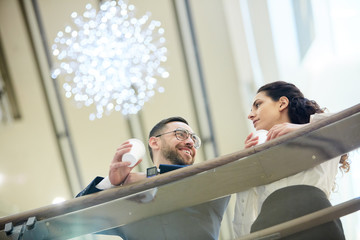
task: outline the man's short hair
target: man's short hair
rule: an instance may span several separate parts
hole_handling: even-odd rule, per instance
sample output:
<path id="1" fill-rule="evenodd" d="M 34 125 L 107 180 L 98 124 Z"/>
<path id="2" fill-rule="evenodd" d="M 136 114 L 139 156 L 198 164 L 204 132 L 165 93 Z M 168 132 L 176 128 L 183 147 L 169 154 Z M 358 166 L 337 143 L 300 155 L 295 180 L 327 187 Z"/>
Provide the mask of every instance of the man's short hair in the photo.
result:
<path id="1" fill-rule="evenodd" d="M 189 125 L 187 121 L 184 118 L 180 117 L 171 117 L 162 120 L 155 125 L 152 129 L 149 134 L 149 140 L 152 136 L 156 136 L 162 133 L 161 131 L 165 128 L 166 124 L 170 123 L 171 122 L 182 122 L 188 125 Z M 153 153 L 151 148 L 149 144 L 148 147 L 151 159 L 153 162 Z"/>

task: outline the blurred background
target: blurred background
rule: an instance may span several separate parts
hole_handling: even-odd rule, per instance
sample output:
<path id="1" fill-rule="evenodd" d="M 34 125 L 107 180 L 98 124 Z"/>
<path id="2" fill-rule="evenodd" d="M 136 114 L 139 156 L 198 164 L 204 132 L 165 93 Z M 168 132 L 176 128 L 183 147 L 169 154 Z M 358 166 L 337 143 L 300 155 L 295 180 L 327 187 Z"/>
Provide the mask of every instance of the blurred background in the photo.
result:
<path id="1" fill-rule="evenodd" d="M 151 97 L 136 115 L 124 115 L 118 110 L 91 120 L 91 114 L 97 111 L 93 105 L 80 107 L 73 97 L 66 97 L 63 85 L 67 81 L 64 73 L 51 78 L 53 68 L 59 61 L 52 47 L 60 32 L 73 22 L 72 13 L 76 12 L 81 16 L 89 2 L 97 11 L 101 2 L 94 0 L 31 0 L 0 0 L 0 216 L 5 216 L 71 199 L 96 176 L 107 176 L 109 164 L 118 146 L 127 139 L 134 137 L 147 141 L 148 132 L 159 120 L 172 116 L 182 116 L 187 119 L 195 132 L 202 137 L 203 144 L 196 161 L 198 163 L 215 157 L 242 150 L 245 138 L 253 129 L 247 118 L 256 90 L 265 83 L 280 80 L 291 82 L 297 85 L 309 99 L 313 99 L 331 112 L 337 112 L 360 103 L 360 2 L 356 0 L 276 0 L 129 0 L 127 4 L 135 6 L 134 16 L 139 18 L 151 11 L 151 19 L 161 22 L 167 55 L 161 65 L 169 73 L 156 77 L 159 91 L 151 91 Z M 359 150 L 350 153 L 351 169 L 349 173 L 339 173 L 335 190 L 330 200 L 335 204 L 360 196 L 359 184 Z M 342 218 L 347 239 L 360 239 L 360 213 L 355 213 Z M 234 199 L 232 199 L 222 225 L 220 239 L 233 239 L 232 224 Z M 144 171 L 151 163 L 148 153 L 137 171 Z M 115 237 L 85 236 L 86 239 L 111 239 Z"/>

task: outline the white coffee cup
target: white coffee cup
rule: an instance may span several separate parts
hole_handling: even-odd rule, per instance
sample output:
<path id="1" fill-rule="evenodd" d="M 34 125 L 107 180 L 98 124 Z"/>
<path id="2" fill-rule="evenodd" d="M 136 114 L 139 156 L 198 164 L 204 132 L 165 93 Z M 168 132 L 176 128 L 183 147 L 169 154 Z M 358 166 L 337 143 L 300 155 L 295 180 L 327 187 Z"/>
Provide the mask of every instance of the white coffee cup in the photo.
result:
<path id="1" fill-rule="evenodd" d="M 265 130 L 261 129 L 263 130 L 258 130 L 255 132 L 253 134 L 252 138 L 254 138 L 258 136 L 259 137 L 257 145 L 261 144 L 265 142 L 266 142 L 267 136 L 268 131 L 266 130 Z"/>
<path id="2" fill-rule="evenodd" d="M 124 162 L 130 162 L 131 164 L 130 163 L 129 167 L 133 167 L 140 159 L 144 157 L 145 153 L 145 147 L 142 141 L 138 139 L 134 138 L 128 140 L 132 145 L 131 150 L 123 155 L 122 160 Z"/>

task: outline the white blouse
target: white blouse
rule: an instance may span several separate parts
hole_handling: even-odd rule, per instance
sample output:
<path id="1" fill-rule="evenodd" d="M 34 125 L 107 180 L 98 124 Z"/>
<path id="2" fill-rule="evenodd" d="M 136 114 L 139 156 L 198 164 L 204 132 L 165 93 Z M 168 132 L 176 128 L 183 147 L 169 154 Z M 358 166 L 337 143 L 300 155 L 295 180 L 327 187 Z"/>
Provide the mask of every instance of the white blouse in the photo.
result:
<path id="1" fill-rule="evenodd" d="M 261 207 L 266 198 L 272 193 L 277 190 L 288 186 L 297 185 L 307 185 L 314 186 L 324 191 L 328 198 L 334 186 L 337 172 L 338 171 L 340 158 L 338 157 L 327 161 L 312 168 L 289 177 L 281 179 L 270 184 L 252 188 L 246 191 L 242 192 L 236 194 L 236 201 L 233 225 L 235 236 L 239 237 L 250 233 L 251 226 L 256 219 L 261 209 Z M 323 117 L 327 116 L 329 114 L 316 114 L 311 120 L 310 122 L 316 121 Z"/>

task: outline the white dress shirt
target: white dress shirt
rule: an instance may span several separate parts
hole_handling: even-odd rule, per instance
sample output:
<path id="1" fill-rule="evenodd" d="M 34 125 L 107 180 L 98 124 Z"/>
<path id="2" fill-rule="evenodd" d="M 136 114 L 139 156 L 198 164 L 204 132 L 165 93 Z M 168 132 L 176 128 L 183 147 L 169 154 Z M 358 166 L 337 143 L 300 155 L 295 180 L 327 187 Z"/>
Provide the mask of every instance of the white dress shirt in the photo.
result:
<path id="1" fill-rule="evenodd" d="M 106 176 L 102 181 L 98 183 L 95 187 L 101 190 L 104 190 L 109 189 L 117 186 L 113 185 L 112 185 L 108 176 Z"/>
<path id="2" fill-rule="evenodd" d="M 266 198 L 272 193 L 277 190 L 288 186 L 299 185 L 307 185 L 314 186 L 324 191 L 328 198 L 334 186 L 336 176 L 339 166 L 340 157 L 338 157 L 327 161 L 312 168 L 289 177 L 281 179 L 270 184 L 252 188 L 246 191 L 242 192 L 236 194 L 236 201 L 233 225 L 235 236 L 239 237 L 250 233 L 251 226 L 256 219 L 261 209 L 261 207 Z M 330 114 L 317 114 L 312 117 L 310 122 L 316 121 Z"/>

